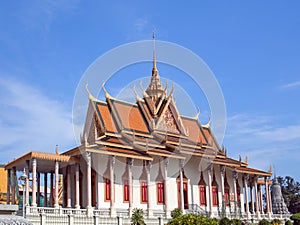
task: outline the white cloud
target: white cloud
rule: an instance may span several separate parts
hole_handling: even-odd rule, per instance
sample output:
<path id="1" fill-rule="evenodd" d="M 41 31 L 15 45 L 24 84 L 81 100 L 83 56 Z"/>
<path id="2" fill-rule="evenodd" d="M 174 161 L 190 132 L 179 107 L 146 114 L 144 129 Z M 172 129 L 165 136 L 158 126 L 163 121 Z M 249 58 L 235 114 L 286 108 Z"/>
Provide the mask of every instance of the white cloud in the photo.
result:
<path id="1" fill-rule="evenodd" d="M 24 26 L 24 28 L 30 30 L 34 29 L 38 29 L 46 31 L 48 30 L 50 26 L 60 13 L 64 13 L 65 16 L 67 12 L 71 12 L 77 9 L 80 1 L 78 0 L 58 0 L 54 1 L 50 0 L 45 0 L 41 1 L 30 1 L 32 2 L 25 1 L 24 4 L 20 4 L 19 10 L 16 10 L 18 17 Z"/>
<path id="2" fill-rule="evenodd" d="M 290 83 L 280 86 L 281 89 L 288 89 L 293 88 L 300 87 L 300 81 L 297 81 Z"/>
<path id="3" fill-rule="evenodd" d="M 18 81 L 9 79 L 0 79 L 0 134 L 1 138 L 0 147 L 2 154 L 1 161 L 5 163 L 29 151 L 33 151 L 54 152 L 56 143 L 60 146 L 61 152 L 74 145 L 75 145 L 71 118 L 71 112 L 65 109 L 62 103 L 49 98 L 36 88 Z"/>
<path id="4" fill-rule="evenodd" d="M 224 143 L 228 150 L 229 156 L 237 159 L 238 155 L 242 155 L 244 159 L 246 155 L 249 157 L 249 165 L 252 167 L 267 170 L 269 169 L 270 165 L 275 165 L 278 170 L 278 172 L 284 175 L 289 174 L 298 179 L 299 181 L 298 168 L 294 165 L 299 165 L 300 161 L 300 154 L 299 150 L 300 142 L 300 124 L 295 123 L 293 124 L 285 124 L 278 118 L 272 115 L 266 115 L 262 116 L 258 115 L 238 114 L 228 118 L 227 123 L 227 134 L 225 134 L 225 139 Z"/>

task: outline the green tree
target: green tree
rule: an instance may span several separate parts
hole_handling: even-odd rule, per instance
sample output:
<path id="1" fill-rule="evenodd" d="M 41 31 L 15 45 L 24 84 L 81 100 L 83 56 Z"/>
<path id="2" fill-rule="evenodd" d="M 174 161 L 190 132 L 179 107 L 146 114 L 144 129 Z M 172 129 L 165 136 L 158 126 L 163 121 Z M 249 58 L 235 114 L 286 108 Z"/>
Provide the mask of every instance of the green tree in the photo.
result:
<path id="1" fill-rule="evenodd" d="M 143 211 L 142 209 L 134 208 L 132 212 L 132 216 L 131 219 L 132 225 L 143 225 L 145 224 L 144 220 Z"/>
<path id="2" fill-rule="evenodd" d="M 297 213 L 291 216 L 291 220 L 293 220 L 294 224 L 295 225 L 300 225 L 300 213 Z"/>
<path id="3" fill-rule="evenodd" d="M 174 219 L 179 217 L 183 215 L 183 213 L 181 209 L 179 208 L 175 208 L 175 209 L 171 211 L 171 217 Z"/>

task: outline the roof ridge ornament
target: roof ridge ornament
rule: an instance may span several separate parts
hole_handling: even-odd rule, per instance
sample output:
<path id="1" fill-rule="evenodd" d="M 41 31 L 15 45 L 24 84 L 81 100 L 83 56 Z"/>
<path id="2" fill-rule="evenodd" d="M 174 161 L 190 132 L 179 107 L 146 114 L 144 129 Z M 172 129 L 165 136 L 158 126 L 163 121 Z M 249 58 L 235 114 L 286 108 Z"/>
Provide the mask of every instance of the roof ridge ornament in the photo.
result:
<path id="1" fill-rule="evenodd" d="M 136 85 L 134 83 L 133 90 L 137 101 L 141 101 L 142 100 L 138 94 L 136 89 Z"/>
<path id="2" fill-rule="evenodd" d="M 194 117 L 195 120 L 198 120 L 199 119 L 200 111 L 200 107 L 198 105 L 197 109 L 197 113 Z"/>
<path id="3" fill-rule="evenodd" d="M 112 97 L 107 91 L 105 87 L 105 82 L 102 83 L 102 88 L 105 94 L 105 97 L 109 99 L 113 98 Z"/>
<path id="4" fill-rule="evenodd" d="M 91 100 L 97 100 L 90 92 L 88 88 L 88 82 L 86 82 L 86 88 L 85 86 L 86 90 L 87 94 L 88 94 L 88 98 Z"/>

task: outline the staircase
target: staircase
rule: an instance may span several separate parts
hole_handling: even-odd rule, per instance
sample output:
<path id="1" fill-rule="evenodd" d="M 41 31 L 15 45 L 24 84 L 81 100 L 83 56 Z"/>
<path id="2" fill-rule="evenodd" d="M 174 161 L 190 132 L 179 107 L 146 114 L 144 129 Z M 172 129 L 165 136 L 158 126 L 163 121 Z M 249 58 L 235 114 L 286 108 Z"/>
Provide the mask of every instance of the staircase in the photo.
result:
<path id="1" fill-rule="evenodd" d="M 208 212 L 201 208 L 199 205 L 195 204 L 189 204 L 187 210 L 186 208 L 186 213 L 189 214 L 195 214 L 199 215 L 208 216 Z"/>

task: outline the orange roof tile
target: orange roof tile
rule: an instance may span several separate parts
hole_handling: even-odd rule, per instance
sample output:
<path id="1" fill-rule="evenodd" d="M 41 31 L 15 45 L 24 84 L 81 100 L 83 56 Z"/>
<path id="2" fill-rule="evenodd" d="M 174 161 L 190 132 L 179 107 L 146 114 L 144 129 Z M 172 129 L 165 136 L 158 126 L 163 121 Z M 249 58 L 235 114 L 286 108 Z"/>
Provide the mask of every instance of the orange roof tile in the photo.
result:
<path id="1" fill-rule="evenodd" d="M 112 132 L 117 132 L 116 126 L 115 125 L 111 114 L 107 105 L 105 104 L 103 104 L 97 103 L 97 108 L 100 115 L 100 119 L 102 119 L 102 123 L 103 121 L 105 127 L 107 131 Z"/>
<path id="2" fill-rule="evenodd" d="M 114 101 L 113 103 L 118 114 L 122 124 L 123 124 L 124 128 L 133 130 L 138 131 L 145 132 L 143 133 L 148 133 L 149 131 L 145 122 L 137 106 L 137 105 L 126 104 L 126 103 Z"/>
<path id="3" fill-rule="evenodd" d="M 207 144 L 207 142 L 202 132 L 200 127 L 199 126 L 198 121 L 191 118 L 183 117 L 181 117 L 184 126 L 188 131 L 188 135 L 189 133 L 188 139 L 192 141 L 197 143 L 201 142 L 203 144 Z"/>

